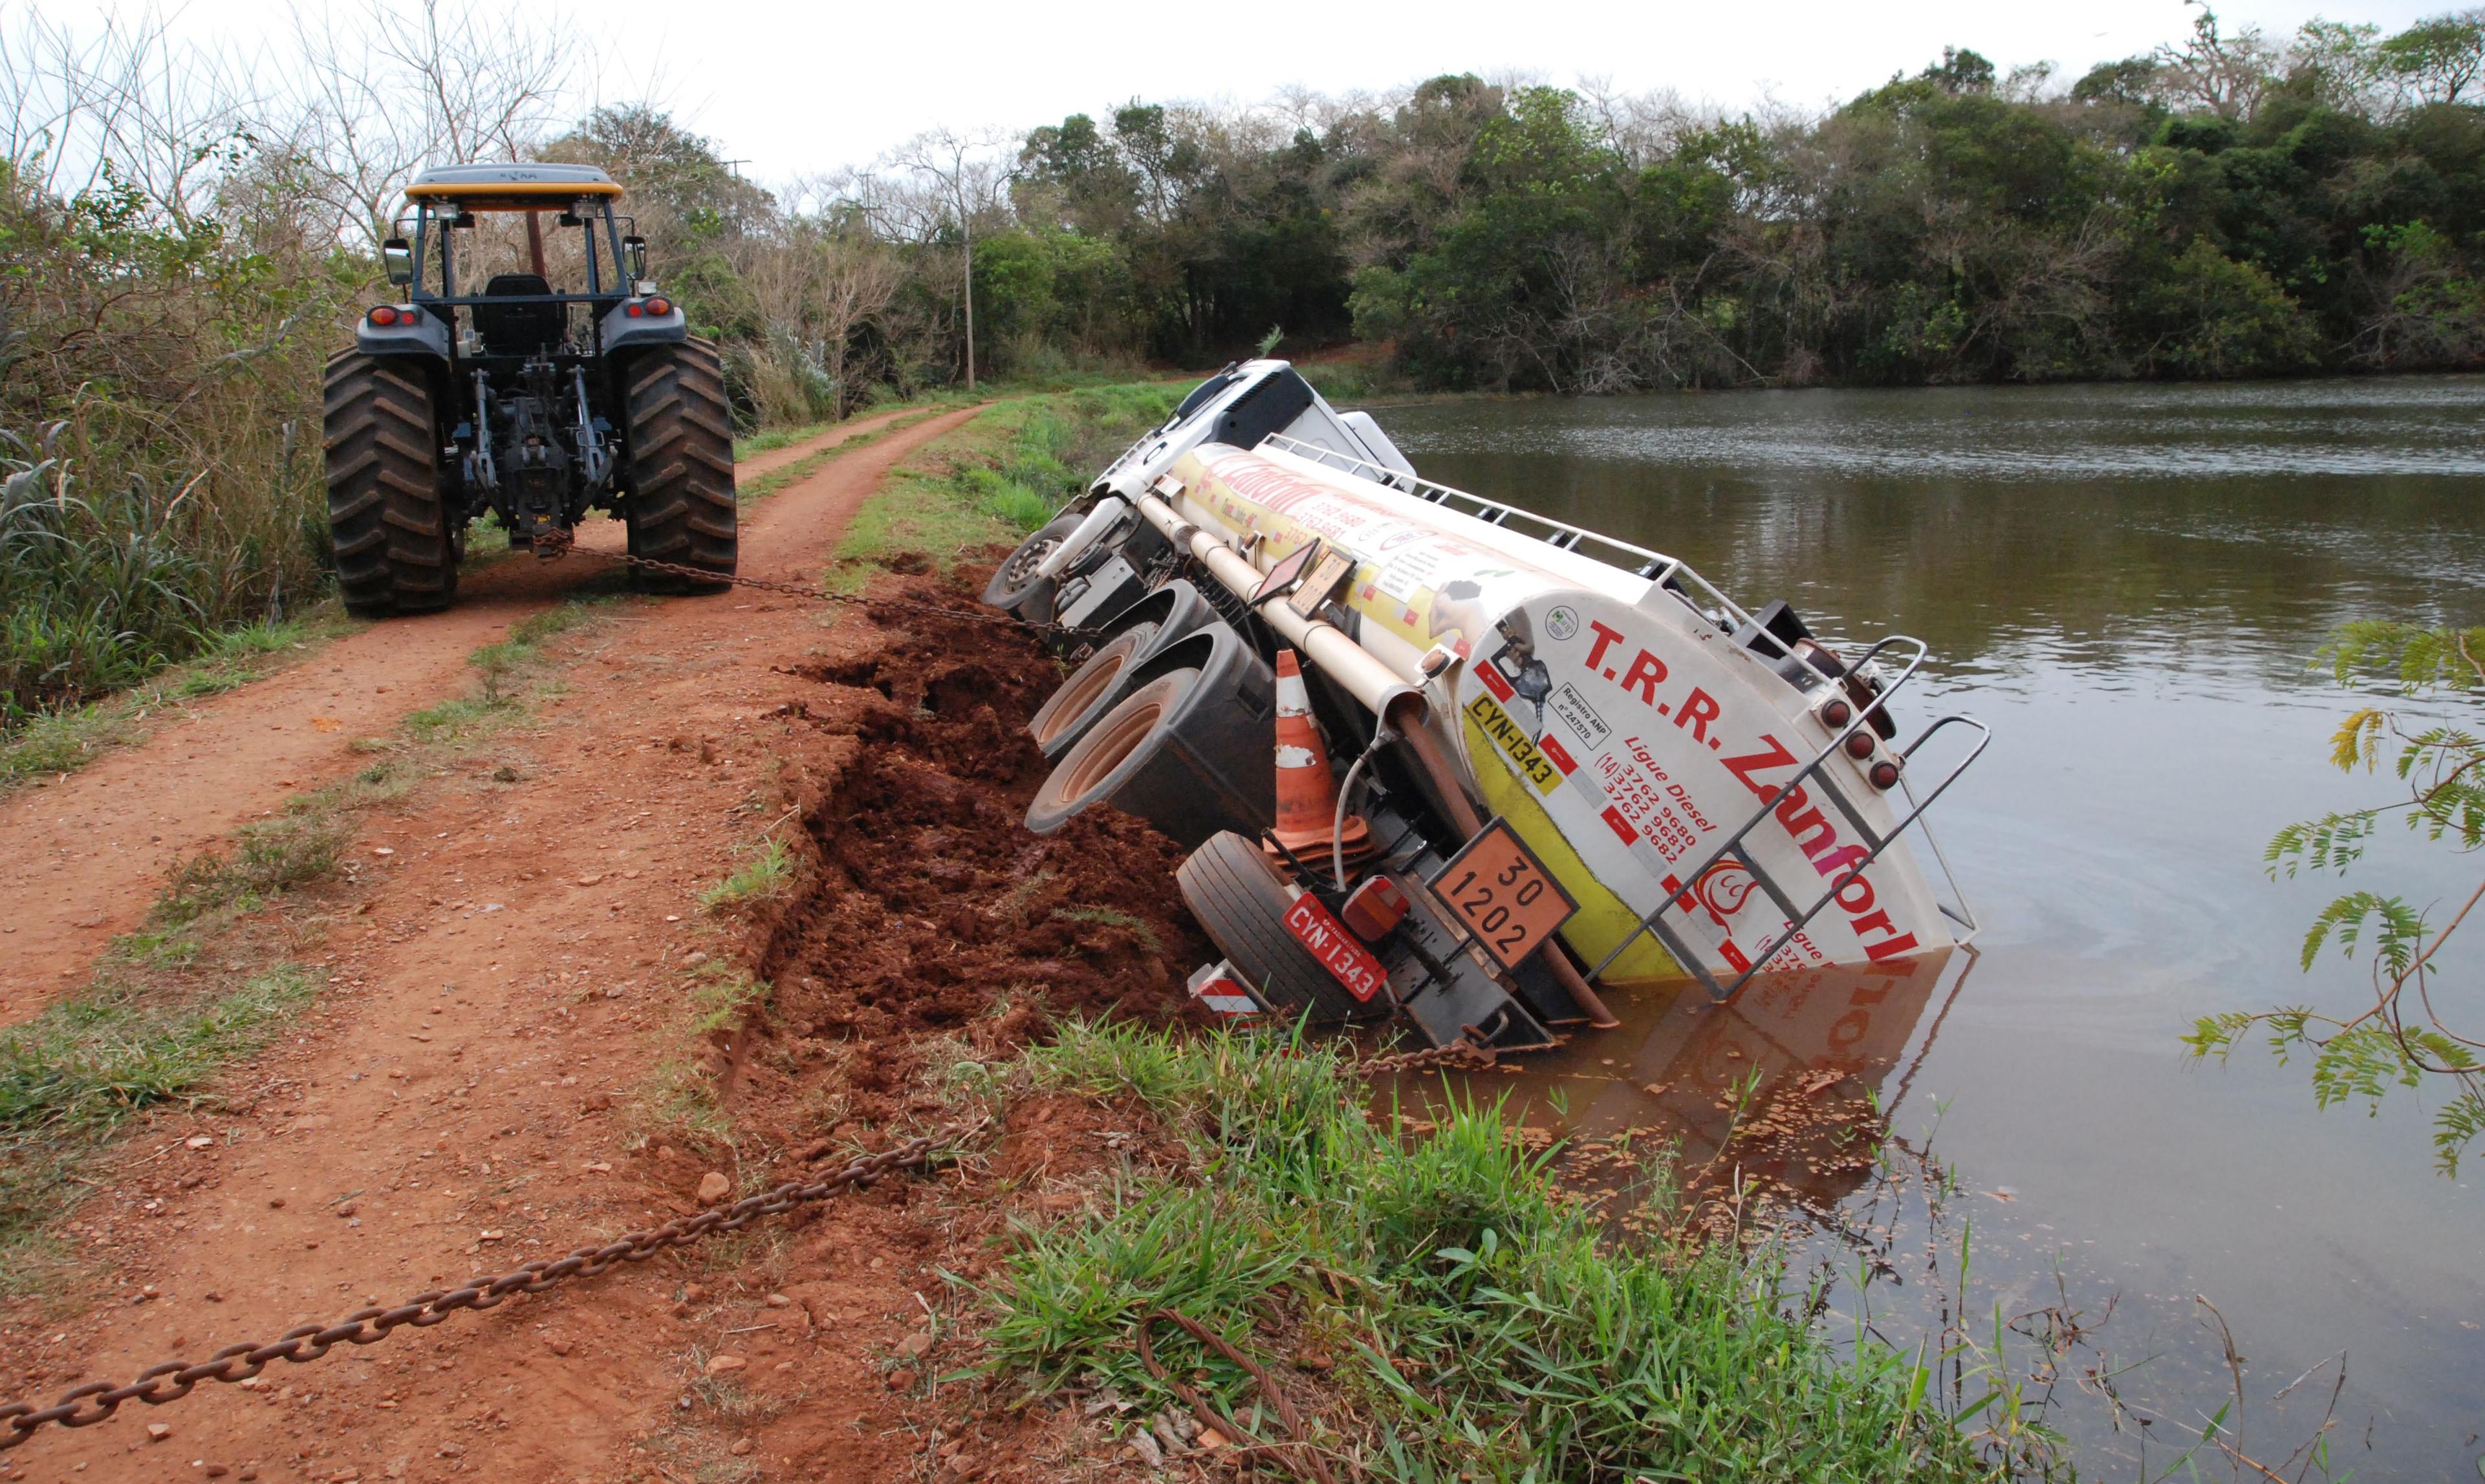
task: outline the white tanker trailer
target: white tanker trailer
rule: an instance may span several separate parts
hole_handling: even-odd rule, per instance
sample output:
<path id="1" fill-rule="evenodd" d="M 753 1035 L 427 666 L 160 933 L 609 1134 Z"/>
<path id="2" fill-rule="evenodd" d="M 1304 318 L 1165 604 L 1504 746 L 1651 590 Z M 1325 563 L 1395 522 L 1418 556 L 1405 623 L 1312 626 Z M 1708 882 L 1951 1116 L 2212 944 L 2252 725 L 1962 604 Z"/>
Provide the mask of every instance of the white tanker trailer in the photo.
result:
<path id="1" fill-rule="evenodd" d="M 1922 666 L 1925 647 L 1897 634 L 1842 657 L 1781 603 L 1748 614 L 1675 559 L 1421 479 L 1379 435 L 1327 413 L 1354 441 L 1267 432 L 1250 448 L 1202 436 L 1181 417 L 1133 448 L 1042 541 L 1054 570 L 1129 568 L 1117 604 L 1076 620 L 1087 656 L 1029 726 L 1056 765 L 1027 815 L 1040 834 L 1099 802 L 1137 813 L 1194 852 L 1180 872 L 1186 901 L 1227 958 L 1193 983 L 1212 1008 L 1345 1021 L 1406 1014 L 1437 1044 L 1542 1045 L 1562 1023 L 1611 1023 L 1598 988 L 1692 977 L 1722 999 L 1758 974 L 1839 965 L 1901 974 L 1973 932 L 1967 911 L 1934 891 L 1902 837 L 1985 745 L 1981 722 L 1943 715 L 1902 742 L 1888 703 Z M 1318 757 L 1328 828 L 1304 829 L 1301 771 L 1287 773 L 1295 818 L 1276 796 L 1283 749 Z M 1281 652 L 1301 656 L 1304 698 L 1326 749 L 1281 704 Z M 1039 623 L 1055 617 L 1049 593 L 1020 610 Z"/>

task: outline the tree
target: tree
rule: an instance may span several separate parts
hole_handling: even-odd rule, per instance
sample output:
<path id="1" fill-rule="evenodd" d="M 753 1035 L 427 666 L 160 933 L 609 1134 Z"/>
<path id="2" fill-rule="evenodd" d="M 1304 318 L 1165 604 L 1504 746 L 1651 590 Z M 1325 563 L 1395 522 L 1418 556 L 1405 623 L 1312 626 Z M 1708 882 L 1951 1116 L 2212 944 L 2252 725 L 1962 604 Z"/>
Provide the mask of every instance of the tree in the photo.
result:
<path id="1" fill-rule="evenodd" d="M 937 186 L 939 200 L 953 212 L 963 255 L 962 287 L 965 336 L 965 382 L 969 392 L 976 386 L 973 279 L 973 236 L 975 216 L 1002 209 L 1010 171 L 988 154 L 998 139 L 983 134 L 962 136 L 943 127 L 915 137 L 893 153 L 892 162 Z M 938 229 L 935 223 L 925 223 L 927 233 Z"/>
<path id="2" fill-rule="evenodd" d="M 2423 103 L 2457 104 L 2485 69 L 2485 9 L 2440 15 L 2420 22 L 2380 43 L 2379 54 L 2383 66 Z"/>
<path id="3" fill-rule="evenodd" d="M 2464 1151 L 2485 1131 L 2485 1042 L 2474 1030 L 2454 1030 L 2436 995 L 2452 985 L 2438 958 L 2485 897 L 2482 881 L 2440 926 L 2399 895 L 2356 889 L 2336 897 L 2314 920 L 2302 946 L 2302 965 L 2308 970 L 2331 942 L 2351 958 L 2360 945 L 2369 947 L 2373 1004 L 2346 1018 L 2300 1007 L 2202 1018 L 2186 1041 L 2194 1056 L 2226 1058 L 2244 1034 L 2262 1029 L 2279 1060 L 2308 1051 L 2315 1096 L 2323 1107 L 2357 1098 L 2377 1105 L 2389 1087 L 2436 1087 L 2445 1097 L 2435 1116 L 2433 1141 L 2440 1169 L 2454 1176 Z M 2342 771 L 2376 771 L 2387 751 L 2408 796 L 2397 802 L 2288 824 L 2273 838 L 2265 853 L 2273 878 L 2306 870 L 2345 872 L 2360 861 L 2385 820 L 2397 815 L 2410 831 L 2467 855 L 2485 846 L 2485 737 L 2446 722 L 2409 723 L 2388 709 L 2365 706 L 2349 715 L 2334 735 L 2332 760 Z M 2461 631 L 2367 621 L 2348 626 L 2328 652 L 2337 683 L 2348 687 L 2371 671 L 2392 676 L 2402 696 L 2441 691 L 2472 696 L 2485 687 L 2485 628 Z"/>

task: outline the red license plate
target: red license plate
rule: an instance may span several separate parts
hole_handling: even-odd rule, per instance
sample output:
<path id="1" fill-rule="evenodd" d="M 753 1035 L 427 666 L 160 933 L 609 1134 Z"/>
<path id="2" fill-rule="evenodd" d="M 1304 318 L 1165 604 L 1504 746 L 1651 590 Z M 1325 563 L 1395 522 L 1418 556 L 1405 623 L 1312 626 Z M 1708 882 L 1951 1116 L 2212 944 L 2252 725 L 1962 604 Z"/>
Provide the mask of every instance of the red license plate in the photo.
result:
<path id="1" fill-rule="evenodd" d="M 1386 982 L 1386 973 L 1379 961 L 1313 896 L 1308 893 L 1298 896 L 1284 917 L 1284 926 L 1357 1001 L 1369 1001 Z"/>

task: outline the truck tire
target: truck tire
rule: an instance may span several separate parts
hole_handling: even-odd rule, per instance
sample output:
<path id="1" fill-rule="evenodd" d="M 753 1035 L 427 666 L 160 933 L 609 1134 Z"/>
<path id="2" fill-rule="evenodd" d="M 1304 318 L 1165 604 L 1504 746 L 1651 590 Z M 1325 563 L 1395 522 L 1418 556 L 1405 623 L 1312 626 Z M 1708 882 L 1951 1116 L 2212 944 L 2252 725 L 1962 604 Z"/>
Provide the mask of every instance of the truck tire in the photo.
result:
<path id="1" fill-rule="evenodd" d="M 1036 569 L 1084 519 L 1075 512 L 1064 512 L 1025 538 L 997 569 L 984 589 L 981 602 L 994 607 L 1016 611 L 1040 585 L 1050 587 L 1050 580 L 1037 578 Z"/>
<path id="2" fill-rule="evenodd" d="M 1269 665 L 1228 627 L 1218 624 L 1180 640 L 1139 668 L 1131 691 L 1064 752 L 1027 808 L 1026 826 L 1037 835 L 1051 833 L 1089 807 L 1106 802 L 1138 817 L 1188 850 L 1223 830 L 1257 832 L 1273 820 L 1273 676 Z"/>
<path id="3" fill-rule="evenodd" d="M 640 584 L 651 591 L 676 593 L 715 592 L 724 589 L 737 567 L 737 505 L 729 411 L 718 353 L 706 340 L 692 339 L 652 347 L 631 360 L 624 376 L 631 491 L 624 509 L 629 554 L 695 569 L 704 577 L 639 572 Z"/>
<path id="4" fill-rule="evenodd" d="M 447 608 L 455 596 L 463 522 L 449 517 L 438 460 L 439 439 L 431 390 L 420 367 L 349 350 L 329 361 L 324 377 L 323 433 L 329 521 L 341 593 L 346 611 L 362 618 L 380 618 Z"/>
<path id="5" fill-rule="evenodd" d="M 1159 623 L 1143 619 L 1109 638 L 1075 670 L 1028 720 L 1026 732 L 1049 759 L 1056 759 L 1082 735 L 1088 724 L 1102 716 L 1121 697 L 1123 678 L 1143 657 L 1159 632 Z"/>
<path id="6" fill-rule="evenodd" d="M 1114 613 L 1105 626 L 1115 631 L 1029 720 L 1027 732 L 1048 758 L 1058 759 L 1093 722 L 1108 712 L 1132 687 L 1140 668 L 1167 648 L 1204 627 L 1219 622 L 1214 609 L 1188 580 L 1177 577 Z M 1125 634 L 1141 634 L 1134 643 L 1125 646 Z"/>
<path id="7" fill-rule="evenodd" d="M 1386 998 L 1379 996 L 1369 1005 L 1356 1001 L 1285 928 L 1283 919 L 1294 900 L 1282 876 L 1253 841 L 1234 832 L 1221 832 L 1210 838 L 1178 867 L 1177 883 L 1186 904 L 1213 942 L 1271 1011 L 1284 1015 L 1307 1014 L 1314 1023 L 1329 1024 L 1386 1013 Z"/>

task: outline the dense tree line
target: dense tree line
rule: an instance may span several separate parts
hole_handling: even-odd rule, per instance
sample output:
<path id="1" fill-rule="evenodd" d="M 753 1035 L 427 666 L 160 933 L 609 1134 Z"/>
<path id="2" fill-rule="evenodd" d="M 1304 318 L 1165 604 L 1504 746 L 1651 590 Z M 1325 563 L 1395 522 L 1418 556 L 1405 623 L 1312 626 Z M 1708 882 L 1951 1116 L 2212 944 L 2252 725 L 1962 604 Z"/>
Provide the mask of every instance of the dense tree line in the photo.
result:
<path id="1" fill-rule="evenodd" d="M 2283 48 L 2202 13 L 2185 44 L 2095 68 L 2063 88 L 2042 67 L 2004 76 L 1974 51 L 1958 51 L 1817 118 L 1705 117 L 1651 100 L 1438 77 L 1383 105 L 1310 104 L 1297 124 L 1137 105 L 1032 131 L 1018 157 L 1010 226 L 1018 257 L 1050 267 L 977 283 L 1002 313 L 1100 350 L 1114 344 L 1191 364 L 1236 351 L 1281 325 L 1293 346 L 1352 338 L 1391 343 L 1403 367 L 1425 384 L 1594 391 L 1669 386 L 2236 375 L 2476 365 L 2485 346 L 2485 112 L 2475 104 L 2485 12 L 2436 19 L 2386 39 L 2371 28 L 2314 23 Z"/>

